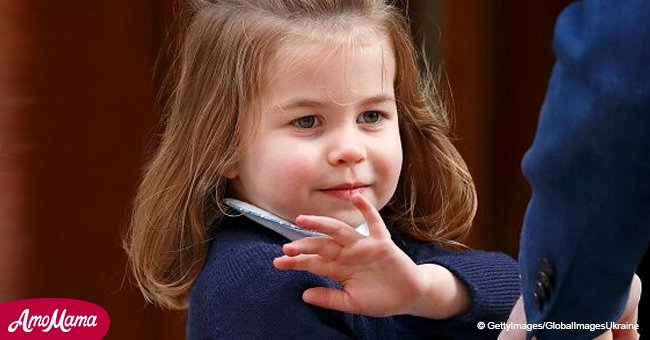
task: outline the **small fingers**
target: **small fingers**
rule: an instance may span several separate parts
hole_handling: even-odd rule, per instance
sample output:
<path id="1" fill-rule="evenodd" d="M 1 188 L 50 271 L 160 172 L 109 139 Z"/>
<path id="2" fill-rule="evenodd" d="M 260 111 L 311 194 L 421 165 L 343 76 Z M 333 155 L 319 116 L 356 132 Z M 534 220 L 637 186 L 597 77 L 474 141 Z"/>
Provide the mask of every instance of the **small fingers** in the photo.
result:
<path id="1" fill-rule="evenodd" d="M 390 234 L 385 225 L 378 211 L 363 195 L 359 194 L 354 194 L 351 198 L 352 203 L 361 213 L 368 226 L 369 234 L 372 237 L 382 239 L 389 239 L 391 238 Z"/>
<path id="2" fill-rule="evenodd" d="M 316 275 L 329 277 L 336 280 L 331 274 L 330 266 L 327 260 L 317 255 L 299 255 L 294 257 L 284 256 L 274 259 L 273 263 L 276 268 L 282 270 L 296 270 L 309 272 Z"/>
<path id="3" fill-rule="evenodd" d="M 341 246 L 330 237 L 308 237 L 283 245 L 283 253 L 289 256 L 296 256 L 301 254 L 314 255 L 318 255 L 327 259 L 336 259 L 341 251 Z"/>
<path id="4" fill-rule="evenodd" d="M 296 224 L 302 227 L 323 233 L 329 236 L 337 242 L 344 246 L 352 244 L 363 238 L 355 229 L 340 221 L 329 217 L 321 216 L 314 216 L 300 215 L 296 220 Z"/>

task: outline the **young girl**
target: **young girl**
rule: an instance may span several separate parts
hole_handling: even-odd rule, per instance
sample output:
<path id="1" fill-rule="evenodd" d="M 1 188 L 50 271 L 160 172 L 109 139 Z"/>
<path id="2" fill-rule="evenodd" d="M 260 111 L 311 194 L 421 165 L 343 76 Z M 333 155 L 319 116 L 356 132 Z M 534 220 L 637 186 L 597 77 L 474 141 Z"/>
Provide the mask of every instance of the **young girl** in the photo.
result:
<path id="1" fill-rule="evenodd" d="M 179 60 L 177 81 L 161 145 L 145 175 L 136 198 L 132 228 L 125 243 L 135 277 L 146 298 L 168 308 L 189 308 L 188 337 L 217 339 L 298 338 L 334 339 L 345 338 L 374 339 L 444 338 L 465 339 L 495 338 L 498 330 L 478 329 L 477 322 L 505 321 L 519 293 L 516 263 L 503 254 L 452 250 L 468 230 L 476 208 L 474 187 L 465 165 L 448 138 L 448 120 L 420 74 L 407 23 L 399 10 L 381 0 L 231 0 L 227 1 L 194 1 Z"/>

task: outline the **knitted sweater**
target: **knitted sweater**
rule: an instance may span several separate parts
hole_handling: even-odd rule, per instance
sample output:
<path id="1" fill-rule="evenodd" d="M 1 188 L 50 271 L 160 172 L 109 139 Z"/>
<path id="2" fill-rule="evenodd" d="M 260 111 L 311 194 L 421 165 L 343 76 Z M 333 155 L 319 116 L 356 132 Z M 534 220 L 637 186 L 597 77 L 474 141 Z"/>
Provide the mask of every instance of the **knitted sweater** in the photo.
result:
<path id="1" fill-rule="evenodd" d="M 318 286 L 341 288 L 338 282 L 301 271 L 279 271 L 273 267 L 272 260 L 282 255 L 281 246 L 289 240 L 243 217 L 224 218 L 215 230 L 206 263 L 192 289 L 188 315 L 188 339 L 432 339 L 496 339 L 499 330 L 477 329 L 477 322 L 501 322 L 506 320 L 520 292 L 517 265 L 511 258 L 503 254 L 474 251 L 455 252 L 443 249 L 437 245 L 418 242 L 400 233 L 393 232 L 393 241 L 418 264 L 434 263 L 445 267 L 465 283 L 471 294 L 473 308 L 466 314 L 452 319 L 440 321 L 406 315 L 378 318 L 339 312 L 308 305 L 302 301 L 302 293 L 308 288 Z"/>

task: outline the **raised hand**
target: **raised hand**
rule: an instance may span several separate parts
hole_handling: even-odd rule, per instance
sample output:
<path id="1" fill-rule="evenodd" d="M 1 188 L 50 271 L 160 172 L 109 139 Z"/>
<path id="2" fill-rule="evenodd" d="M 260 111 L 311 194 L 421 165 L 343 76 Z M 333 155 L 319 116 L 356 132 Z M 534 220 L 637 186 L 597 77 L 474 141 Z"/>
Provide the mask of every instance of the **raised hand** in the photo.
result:
<path id="1" fill-rule="evenodd" d="M 298 226 L 323 233 L 327 236 L 304 238 L 287 244 L 282 248 L 285 255 L 274 260 L 275 267 L 282 270 L 299 270 L 330 278 L 341 283 L 342 289 L 336 289 L 317 287 L 306 290 L 303 295 L 303 300 L 308 303 L 334 310 L 371 316 L 386 316 L 402 314 L 409 314 L 438 319 L 443 319 L 460 314 L 469 307 L 469 295 L 463 285 L 446 268 L 432 264 L 417 265 L 391 241 L 391 237 L 379 213 L 368 200 L 358 194 L 351 197 L 351 203 L 360 211 L 368 226 L 370 236 L 364 237 L 350 226 L 336 219 L 320 216 L 299 216 L 296 221 Z"/>

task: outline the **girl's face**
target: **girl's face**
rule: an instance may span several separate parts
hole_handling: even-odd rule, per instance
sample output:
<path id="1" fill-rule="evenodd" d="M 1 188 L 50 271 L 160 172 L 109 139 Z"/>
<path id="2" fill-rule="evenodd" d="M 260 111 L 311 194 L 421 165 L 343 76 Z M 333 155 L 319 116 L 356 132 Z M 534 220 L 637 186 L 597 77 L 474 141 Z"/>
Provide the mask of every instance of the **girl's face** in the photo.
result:
<path id="1" fill-rule="evenodd" d="M 302 42 L 285 45 L 268 65 L 267 74 L 268 84 L 260 99 L 260 118 L 250 146 L 241 157 L 240 164 L 226 175 L 233 180 L 235 191 L 241 199 L 291 221 L 301 214 L 329 216 L 355 227 L 363 222 L 362 217 L 349 201 L 351 193 L 362 193 L 378 210 L 385 206 L 395 192 L 402 164 L 402 154 L 394 90 L 395 62 L 391 46 L 387 38 L 378 37 L 366 43 L 343 47 L 334 43 L 322 41 Z"/>

